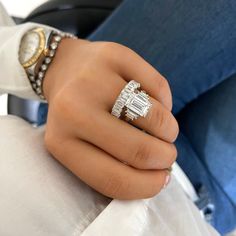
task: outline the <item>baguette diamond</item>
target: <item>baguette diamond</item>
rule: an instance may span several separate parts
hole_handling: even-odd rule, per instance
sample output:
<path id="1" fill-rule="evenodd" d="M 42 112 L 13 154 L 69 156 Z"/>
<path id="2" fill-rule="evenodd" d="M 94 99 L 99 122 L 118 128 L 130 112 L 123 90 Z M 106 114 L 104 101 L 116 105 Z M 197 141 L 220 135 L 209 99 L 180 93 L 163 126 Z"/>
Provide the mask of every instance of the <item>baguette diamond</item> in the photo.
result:
<path id="1" fill-rule="evenodd" d="M 126 117 L 127 117 L 132 120 L 136 119 L 140 116 L 145 118 L 151 106 L 151 104 L 149 100 L 149 96 L 143 91 L 140 92 L 136 93 L 132 93 L 128 100 L 127 99 L 126 105 L 127 109 L 125 113 L 126 113 Z"/>
<path id="2" fill-rule="evenodd" d="M 140 91 L 137 89 L 140 89 L 140 84 L 133 80 L 127 84 L 121 92 L 116 101 L 112 109 L 112 110 L 111 114 L 117 117 L 118 118 L 120 118 L 124 109 L 125 108 L 126 108 L 125 112 L 125 116 L 130 119 L 132 120 L 136 119 L 140 116 L 145 118 L 152 104 L 149 100 L 149 96 L 144 91 Z"/>
<path id="3" fill-rule="evenodd" d="M 124 107 L 125 107 L 126 102 L 129 98 L 130 97 L 130 93 L 134 92 L 136 89 L 140 88 L 140 84 L 133 80 L 127 84 L 121 92 L 116 101 L 112 109 L 112 115 L 117 116 L 115 117 L 120 118 L 122 112 Z"/>

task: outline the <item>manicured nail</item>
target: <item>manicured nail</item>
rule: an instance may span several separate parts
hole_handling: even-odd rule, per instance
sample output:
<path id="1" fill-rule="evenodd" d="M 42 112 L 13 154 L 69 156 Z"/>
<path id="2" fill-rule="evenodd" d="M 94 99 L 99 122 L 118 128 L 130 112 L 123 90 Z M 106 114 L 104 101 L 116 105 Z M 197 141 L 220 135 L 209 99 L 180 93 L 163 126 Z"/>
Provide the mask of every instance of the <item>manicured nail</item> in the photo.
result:
<path id="1" fill-rule="evenodd" d="M 171 175 L 169 173 L 166 177 L 164 187 L 163 185 L 163 189 L 166 188 L 169 183 L 171 179 Z"/>

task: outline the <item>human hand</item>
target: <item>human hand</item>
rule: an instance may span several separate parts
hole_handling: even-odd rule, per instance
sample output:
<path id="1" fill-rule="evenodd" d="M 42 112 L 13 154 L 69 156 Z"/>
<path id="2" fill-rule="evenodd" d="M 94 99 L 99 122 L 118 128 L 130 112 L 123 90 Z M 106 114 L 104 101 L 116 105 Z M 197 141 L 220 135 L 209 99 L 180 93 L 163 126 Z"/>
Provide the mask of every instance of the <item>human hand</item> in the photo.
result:
<path id="1" fill-rule="evenodd" d="M 91 42 L 83 40 L 62 39 L 55 57 L 46 74 L 43 86 L 45 96 L 49 104 L 49 109 L 45 135 L 45 144 L 50 153 L 83 181 L 98 191 L 107 196 L 120 199 L 135 199 L 152 197 L 158 193 L 169 179 L 169 173 L 168 169 L 176 159 L 177 152 L 173 143 L 178 134 L 178 124 L 171 113 L 172 103 L 171 93 L 168 83 L 157 71 L 134 52 L 127 48 L 118 44 L 105 42 Z M 130 123 L 130 124 L 111 115 L 110 113 L 117 97 L 129 80 L 135 80 L 141 84 L 141 88 L 149 94 L 152 106 L 145 118 L 140 117 Z M 140 130 L 145 129 L 146 133 Z"/>

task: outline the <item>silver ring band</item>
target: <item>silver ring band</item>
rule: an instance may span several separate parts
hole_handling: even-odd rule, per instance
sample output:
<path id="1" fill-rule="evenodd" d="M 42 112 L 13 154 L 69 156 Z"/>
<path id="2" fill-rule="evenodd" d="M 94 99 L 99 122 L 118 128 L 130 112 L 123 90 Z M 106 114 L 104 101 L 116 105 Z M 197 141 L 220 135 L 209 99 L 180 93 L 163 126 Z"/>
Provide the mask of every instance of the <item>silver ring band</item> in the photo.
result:
<path id="1" fill-rule="evenodd" d="M 120 118 L 122 112 L 124 107 L 125 107 L 126 102 L 130 95 L 129 95 L 130 93 L 135 91 L 136 89 L 140 88 L 140 84 L 137 82 L 133 80 L 127 84 L 121 92 L 116 101 L 112 109 L 112 110 L 111 114 L 117 117 L 118 118 Z"/>

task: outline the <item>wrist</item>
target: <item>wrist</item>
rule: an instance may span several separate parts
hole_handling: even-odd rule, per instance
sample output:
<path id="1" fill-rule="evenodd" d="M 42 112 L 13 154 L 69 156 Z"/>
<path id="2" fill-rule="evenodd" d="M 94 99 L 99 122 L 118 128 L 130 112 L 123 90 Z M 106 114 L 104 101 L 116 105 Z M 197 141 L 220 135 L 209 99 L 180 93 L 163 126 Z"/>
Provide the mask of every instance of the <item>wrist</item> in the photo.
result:
<path id="1" fill-rule="evenodd" d="M 63 39 L 62 39 L 57 49 L 57 51 L 45 75 L 44 80 L 42 86 L 43 92 L 46 99 L 49 102 L 50 95 L 57 82 L 57 78 L 55 78 L 59 76 L 56 76 L 59 69 L 62 66 L 60 62 L 61 61 L 60 59 L 64 57 L 66 52 L 70 47 L 69 45 L 71 45 L 73 40 L 74 39 L 65 38 Z"/>
<path id="2" fill-rule="evenodd" d="M 78 55 L 79 55 L 81 51 L 81 47 L 85 44 L 89 42 L 88 41 L 79 39 L 65 38 L 64 39 L 63 38 L 58 46 L 57 51 L 54 57 L 52 62 L 49 67 L 45 75 L 45 76 L 42 87 L 46 100 L 49 102 L 60 89 L 61 88 L 65 85 L 68 80 L 68 78 L 76 74 L 75 71 L 77 71 L 79 67 L 79 62 L 77 62 Z"/>

